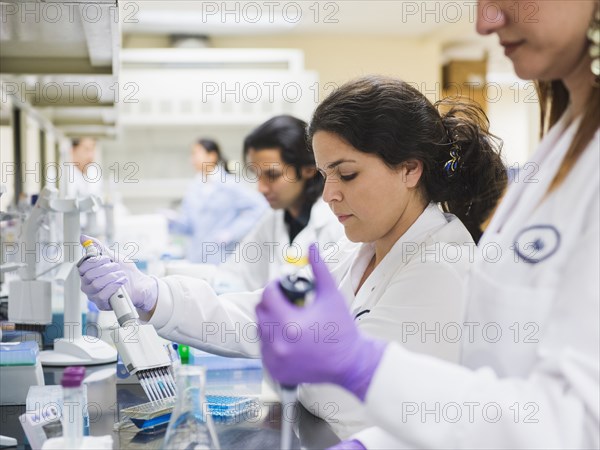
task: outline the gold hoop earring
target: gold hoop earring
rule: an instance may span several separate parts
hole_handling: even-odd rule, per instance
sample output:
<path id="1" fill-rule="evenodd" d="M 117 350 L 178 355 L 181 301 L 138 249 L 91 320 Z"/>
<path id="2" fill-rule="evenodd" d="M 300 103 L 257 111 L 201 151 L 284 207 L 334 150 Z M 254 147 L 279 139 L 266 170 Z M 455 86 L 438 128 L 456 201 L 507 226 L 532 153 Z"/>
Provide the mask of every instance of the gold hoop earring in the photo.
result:
<path id="1" fill-rule="evenodd" d="M 600 88 L 600 8 L 597 8 L 593 16 L 587 31 L 587 37 L 590 42 L 589 49 L 589 53 L 592 59 L 591 66 L 591 70 L 595 77 L 595 86 Z"/>

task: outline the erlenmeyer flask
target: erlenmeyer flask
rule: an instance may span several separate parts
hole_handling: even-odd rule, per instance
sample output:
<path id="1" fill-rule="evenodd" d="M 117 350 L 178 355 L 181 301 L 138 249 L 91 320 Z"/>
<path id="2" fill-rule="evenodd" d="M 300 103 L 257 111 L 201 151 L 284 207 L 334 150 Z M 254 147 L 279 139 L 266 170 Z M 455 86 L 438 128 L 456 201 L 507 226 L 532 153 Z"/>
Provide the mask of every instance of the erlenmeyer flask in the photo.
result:
<path id="1" fill-rule="evenodd" d="M 176 372 L 177 398 L 166 433 L 162 449 L 169 450 L 205 450 L 219 449 L 219 444 L 205 398 L 205 368 L 198 366 L 181 365 Z"/>

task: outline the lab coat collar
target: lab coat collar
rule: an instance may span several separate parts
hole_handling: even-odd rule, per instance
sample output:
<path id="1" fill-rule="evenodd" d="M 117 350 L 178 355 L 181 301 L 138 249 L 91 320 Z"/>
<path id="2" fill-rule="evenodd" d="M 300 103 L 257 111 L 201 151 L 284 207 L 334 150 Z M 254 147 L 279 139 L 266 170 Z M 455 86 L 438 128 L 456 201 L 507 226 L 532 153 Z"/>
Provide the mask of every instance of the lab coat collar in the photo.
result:
<path id="1" fill-rule="evenodd" d="M 402 235 L 390 251 L 388 255 L 392 253 L 397 252 L 397 248 L 402 247 L 402 243 L 413 242 L 419 244 L 427 239 L 433 232 L 446 225 L 449 221 L 454 219 L 456 217 L 450 214 L 446 216 L 437 204 L 432 202 L 425 209 L 422 213 L 406 232 Z"/>
<path id="2" fill-rule="evenodd" d="M 432 234 L 448 224 L 450 221 L 457 220 L 455 216 L 451 215 L 445 215 L 436 203 L 430 203 L 411 226 L 396 242 L 390 251 L 373 271 L 361 288 L 361 292 L 364 288 L 371 291 L 382 278 L 386 277 L 390 269 L 395 269 L 399 266 L 398 261 L 403 261 L 402 252 L 407 243 L 415 244 L 418 246 L 426 241 Z M 352 290 L 355 292 L 367 266 L 375 253 L 375 243 L 363 243 L 358 251 L 356 259 L 353 262 L 350 269 L 350 274 L 352 282 Z"/>

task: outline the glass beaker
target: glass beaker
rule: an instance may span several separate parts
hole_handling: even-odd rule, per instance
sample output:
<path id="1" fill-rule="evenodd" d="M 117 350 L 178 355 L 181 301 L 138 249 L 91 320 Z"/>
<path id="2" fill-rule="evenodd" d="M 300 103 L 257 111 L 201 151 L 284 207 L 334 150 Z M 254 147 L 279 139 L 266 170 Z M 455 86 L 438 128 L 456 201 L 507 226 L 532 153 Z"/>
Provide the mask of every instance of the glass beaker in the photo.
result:
<path id="1" fill-rule="evenodd" d="M 181 365 L 176 369 L 177 398 L 166 433 L 162 449 L 210 450 L 219 448 L 218 440 L 205 397 L 205 368 L 200 366 Z"/>

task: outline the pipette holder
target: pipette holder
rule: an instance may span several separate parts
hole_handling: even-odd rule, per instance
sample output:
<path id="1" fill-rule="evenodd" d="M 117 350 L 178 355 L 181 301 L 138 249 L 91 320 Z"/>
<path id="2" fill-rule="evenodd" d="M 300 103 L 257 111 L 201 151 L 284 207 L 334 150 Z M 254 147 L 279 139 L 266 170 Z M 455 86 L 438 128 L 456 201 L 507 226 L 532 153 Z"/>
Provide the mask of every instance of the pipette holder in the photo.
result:
<path id="1" fill-rule="evenodd" d="M 42 325 L 51 323 L 52 314 L 51 301 L 51 281 L 37 280 L 37 267 L 41 253 L 37 237 L 37 232 L 45 215 L 51 212 L 61 213 L 63 217 L 63 240 L 62 249 L 63 259 L 55 280 L 64 283 L 64 338 L 55 340 L 54 350 L 41 352 L 40 357 L 43 365 L 61 366 L 78 364 L 82 365 L 107 363 L 116 361 L 116 352 L 110 345 L 98 340 L 82 336 L 82 330 L 80 292 L 80 283 L 78 274 L 73 270 L 80 255 L 79 239 L 80 231 L 80 213 L 99 208 L 99 199 L 93 196 L 77 199 L 59 199 L 57 190 L 52 187 L 45 187 L 41 192 L 36 203 L 24 225 L 19 242 L 19 247 L 22 258 L 22 267 L 18 269 L 19 280 L 12 281 L 9 288 L 9 320 L 16 323 Z"/>
<path id="2" fill-rule="evenodd" d="M 36 271 L 40 256 L 39 246 L 36 239 L 37 233 L 44 218 L 50 210 L 50 203 L 57 198 L 57 190 L 49 187 L 43 189 L 22 228 L 19 239 L 18 250 L 21 264 L 18 273 L 20 279 L 11 281 L 9 285 L 8 314 L 9 321 L 22 324 L 45 325 L 51 323 L 52 316 L 51 303 L 51 281 L 36 280 Z"/>

